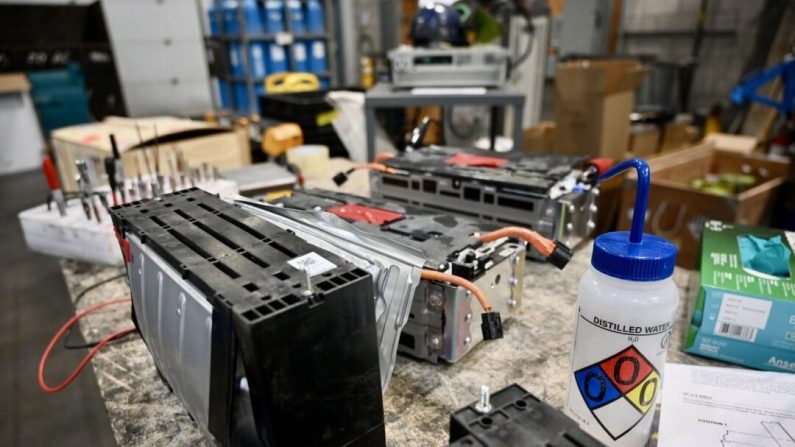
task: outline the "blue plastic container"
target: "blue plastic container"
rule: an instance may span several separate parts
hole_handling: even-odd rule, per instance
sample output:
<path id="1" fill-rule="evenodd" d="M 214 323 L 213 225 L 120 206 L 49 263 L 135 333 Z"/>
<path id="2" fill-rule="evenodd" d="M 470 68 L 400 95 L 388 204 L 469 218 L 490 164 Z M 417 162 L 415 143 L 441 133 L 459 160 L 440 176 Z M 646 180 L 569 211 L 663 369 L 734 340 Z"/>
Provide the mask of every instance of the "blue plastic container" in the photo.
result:
<path id="1" fill-rule="evenodd" d="M 247 34 L 252 35 L 265 33 L 264 25 L 261 19 L 260 9 L 259 8 L 256 0 L 242 0 L 243 15 L 244 17 Z"/>
<path id="2" fill-rule="evenodd" d="M 309 71 L 315 73 L 327 72 L 328 68 L 325 42 L 321 40 L 312 40 L 308 42 L 310 47 L 309 52 Z"/>
<path id="3" fill-rule="evenodd" d="M 236 0 L 224 0 L 222 3 L 222 10 L 223 30 L 226 35 L 240 35 L 240 23 L 238 19 L 238 7 L 237 9 L 238 1 Z"/>
<path id="4" fill-rule="evenodd" d="M 244 76 L 244 69 L 242 59 L 242 47 L 240 43 L 236 42 L 229 43 L 229 63 L 230 73 L 234 76 Z"/>
<path id="5" fill-rule="evenodd" d="M 306 22 L 306 30 L 310 33 L 325 33 L 325 16 L 323 4 L 320 0 L 308 0 L 306 6 L 305 20 Z"/>
<path id="6" fill-rule="evenodd" d="M 260 78 L 264 78 L 267 74 L 268 71 L 267 66 L 267 58 L 266 54 L 267 48 L 267 44 L 263 42 L 251 42 L 249 45 L 249 71 L 251 76 Z"/>
<path id="7" fill-rule="evenodd" d="M 265 93 L 265 89 L 264 82 L 258 82 L 254 84 L 255 98 L 255 110 L 257 115 L 261 114 L 260 103 L 259 98 Z"/>
<path id="8" fill-rule="evenodd" d="M 292 33 L 306 33 L 306 26 L 305 22 L 303 6 L 299 0 L 287 0 L 289 18 L 290 22 L 290 26 Z"/>
<path id="9" fill-rule="evenodd" d="M 322 77 L 320 78 L 319 79 L 319 86 L 321 90 L 329 89 L 330 86 L 329 81 L 327 78 Z"/>
<path id="10" fill-rule="evenodd" d="M 220 105 L 222 109 L 228 109 L 232 107 L 232 100 L 231 95 L 232 95 L 230 83 L 227 81 L 219 79 L 218 82 L 219 95 Z"/>
<path id="11" fill-rule="evenodd" d="M 215 2 L 212 2 L 209 7 L 207 12 L 210 31 L 210 36 L 219 36 L 221 33 L 221 24 L 223 17 L 222 8 L 217 8 Z"/>
<path id="12" fill-rule="evenodd" d="M 249 114 L 249 101 L 247 89 L 245 82 L 233 82 L 233 91 L 235 103 L 235 109 L 239 112 L 245 114 Z"/>
<path id="13" fill-rule="evenodd" d="M 292 45 L 292 54 L 294 63 L 294 67 L 295 71 L 300 72 L 306 72 L 309 70 L 308 57 L 307 47 L 305 42 L 294 42 Z"/>
<path id="14" fill-rule="evenodd" d="M 275 43 L 269 43 L 268 61 L 269 65 L 268 68 L 268 74 L 278 73 L 288 71 L 288 63 L 285 48 Z"/>
<path id="15" fill-rule="evenodd" d="M 261 9 L 262 13 L 262 21 L 264 24 L 264 28 L 267 33 L 273 34 L 285 31 L 284 0 L 265 0 L 264 7 Z"/>

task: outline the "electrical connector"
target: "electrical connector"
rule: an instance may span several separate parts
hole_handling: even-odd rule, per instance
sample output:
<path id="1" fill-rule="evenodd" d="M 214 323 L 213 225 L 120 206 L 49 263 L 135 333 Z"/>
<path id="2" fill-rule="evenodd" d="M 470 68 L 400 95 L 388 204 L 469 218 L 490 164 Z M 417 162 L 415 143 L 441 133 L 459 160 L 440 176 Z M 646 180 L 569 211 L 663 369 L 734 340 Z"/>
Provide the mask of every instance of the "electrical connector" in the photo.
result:
<path id="1" fill-rule="evenodd" d="M 343 172 L 343 171 L 337 173 L 332 179 L 337 186 L 341 186 L 348 181 L 349 177 L 350 174 L 355 171 L 355 168 L 352 168 L 348 170 Z"/>
<path id="2" fill-rule="evenodd" d="M 503 331 L 499 312 L 492 312 L 481 313 L 481 327 L 483 338 L 483 340 L 493 340 L 503 338 Z"/>
<path id="3" fill-rule="evenodd" d="M 555 248 L 553 252 L 546 258 L 546 261 L 556 266 L 557 268 L 562 269 L 567 265 L 570 260 L 572 256 L 572 252 L 570 248 L 566 245 L 556 240 L 555 243 Z"/>

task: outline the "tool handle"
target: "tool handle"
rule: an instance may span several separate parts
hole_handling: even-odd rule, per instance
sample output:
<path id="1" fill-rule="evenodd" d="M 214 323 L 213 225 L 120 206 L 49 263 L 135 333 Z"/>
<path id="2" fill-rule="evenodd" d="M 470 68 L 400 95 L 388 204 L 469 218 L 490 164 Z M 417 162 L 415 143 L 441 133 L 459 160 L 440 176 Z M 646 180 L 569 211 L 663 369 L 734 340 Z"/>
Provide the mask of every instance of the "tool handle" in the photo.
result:
<path id="1" fill-rule="evenodd" d="M 54 164 L 50 156 L 44 156 L 42 167 L 49 187 L 53 191 L 61 189 L 59 180 L 57 172 Z"/>

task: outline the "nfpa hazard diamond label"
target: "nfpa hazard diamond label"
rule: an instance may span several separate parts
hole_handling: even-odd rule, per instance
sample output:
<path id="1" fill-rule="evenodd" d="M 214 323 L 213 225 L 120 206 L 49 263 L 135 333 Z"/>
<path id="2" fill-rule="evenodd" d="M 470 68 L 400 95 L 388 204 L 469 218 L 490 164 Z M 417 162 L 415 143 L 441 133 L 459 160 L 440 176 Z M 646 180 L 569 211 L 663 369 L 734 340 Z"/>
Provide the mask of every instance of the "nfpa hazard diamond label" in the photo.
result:
<path id="1" fill-rule="evenodd" d="M 621 351 L 593 364 L 580 369 L 574 372 L 575 380 L 584 402 L 597 421 L 613 440 L 617 440 L 632 429 L 654 405 L 661 379 L 657 370 L 633 345 Z"/>

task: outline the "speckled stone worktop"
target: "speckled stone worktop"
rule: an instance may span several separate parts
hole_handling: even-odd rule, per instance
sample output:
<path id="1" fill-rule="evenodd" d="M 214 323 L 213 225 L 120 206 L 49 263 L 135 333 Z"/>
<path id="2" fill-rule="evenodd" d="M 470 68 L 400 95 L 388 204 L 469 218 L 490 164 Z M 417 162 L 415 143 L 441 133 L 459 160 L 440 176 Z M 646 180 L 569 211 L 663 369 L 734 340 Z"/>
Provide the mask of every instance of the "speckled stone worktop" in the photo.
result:
<path id="1" fill-rule="evenodd" d="M 576 286 L 590 259 L 591 247 L 588 243 L 578 250 L 571 263 L 562 272 L 549 265 L 527 262 L 523 306 L 512 319 L 504 322 L 505 338 L 477 346 L 455 365 L 435 365 L 399 355 L 384 401 L 387 439 L 390 446 L 440 446 L 447 445 L 449 414 L 475 400 L 480 385 L 485 384 L 496 390 L 514 381 L 555 407 L 562 408 L 566 393 L 570 348 L 573 337 L 573 323 Z M 122 446 L 214 445 L 190 419 L 176 398 L 161 381 L 145 345 L 137 335 L 106 347 L 92 362 L 117 442 Z M 677 326 L 669 357 L 671 362 L 708 364 L 707 360 L 681 353 L 689 297 L 687 286 L 691 272 L 677 268 L 674 279 L 682 291 Z M 82 289 L 101 280 L 124 272 L 119 268 L 103 268 L 64 260 L 63 269 L 72 297 Z M 81 328 L 87 338 L 94 339 L 115 329 L 131 326 L 129 305 L 121 305 L 106 312 L 85 318 Z M 78 304 L 79 309 L 107 299 L 122 297 L 129 293 L 124 279 L 118 279 L 87 294 Z"/>

